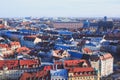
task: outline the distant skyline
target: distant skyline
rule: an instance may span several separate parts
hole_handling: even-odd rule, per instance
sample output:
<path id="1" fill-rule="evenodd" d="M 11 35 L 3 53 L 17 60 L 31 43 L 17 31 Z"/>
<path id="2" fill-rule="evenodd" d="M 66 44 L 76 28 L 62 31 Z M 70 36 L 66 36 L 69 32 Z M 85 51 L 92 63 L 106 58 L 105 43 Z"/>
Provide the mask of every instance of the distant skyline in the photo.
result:
<path id="1" fill-rule="evenodd" d="M 101 17 L 105 16 L 112 17 L 120 17 L 120 0 L 0 0 L 0 17 L 25 17 L 29 16 L 36 17 Z"/>

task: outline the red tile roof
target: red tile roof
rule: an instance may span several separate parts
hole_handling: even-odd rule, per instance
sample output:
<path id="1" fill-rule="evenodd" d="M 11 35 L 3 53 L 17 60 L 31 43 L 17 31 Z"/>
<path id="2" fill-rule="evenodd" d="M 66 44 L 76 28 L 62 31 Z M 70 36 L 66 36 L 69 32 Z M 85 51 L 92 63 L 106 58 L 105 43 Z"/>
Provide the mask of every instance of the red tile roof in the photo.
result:
<path id="1" fill-rule="evenodd" d="M 81 77 L 86 76 L 96 76 L 96 70 L 95 72 L 94 68 L 90 67 L 83 67 L 81 68 L 73 68 L 69 69 L 69 73 L 73 73 L 73 77 L 77 77 L 80 76 L 78 77 L 83 76 Z"/>
<path id="2" fill-rule="evenodd" d="M 0 28 L 4 28 L 5 26 L 2 24 L 0 24 Z"/>
<path id="3" fill-rule="evenodd" d="M 14 45 L 20 45 L 20 42 L 11 42 L 10 44 L 11 46 Z"/>
<path id="4" fill-rule="evenodd" d="M 25 73 L 24 72 L 20 78 L 20 80 L 27 80 L 27 78 L 30 78 L 34 75 L 26 72 Z"/>
<path id="5" fill-rule="evenodd" d="M 47 75 L 49 73 L 47 71 L 41 70 L 43 71 L 39 71 L 36 73 L 36 77 L 42 77 Z"/>
<path id="6" fill-rule="evenodd" d="M 8 47 L 7 49 L 6 47 L 7 51 L 12 49 Z"/>
<path id="7" fill-rule="evenodd" d="M 83 67 L 81 68 L 71 68 L 69 72 L 86 72 L 93 71 L 95 70 L 91 67 Z"/>
<path id="8" fill-rule="evenodd" d="M 8 67 L 8 69 L 11 69 L 16 67 L 19 66 L 18 61 L 19 60 L 0 60 L 0 69 L 3 69 L 4 66 Z"/>
<path id="9" fill-rule="evenodd" d="M 111 54 L 109 53 L 105 53 L 107 54 L 104 54 L 101 56 L 100 57 L 101 60 L 105 60 L 108 59 L 113 58 Z"/>
<path id="10" fill-rule="evenodd" d="M 83 59 L 79 60 L 68 60 L 64 61 L 64 65 L 65 64 L 69 66 L 74 65 L 72 66 L 78 65 L 78 64 L 83 62 L 87 63 L 87 61 Z"/>
<path id="11" fill-rule="evenodd" d="M 28 65 L 28 66 L 35 65 L 39 65 L 40 64 L 39 60 L 35 59 L 37 60 L 33 59 L 35 60 L 20 60 L 19 64 L 21 65 L 19 66 Z"/>
<path id="12" fill-rule="evenodd" d="M 50 66 L 44 66 L 44 69 L 42 70 L 46 70 L 44 71 L 49 70 L 53 69 L 53 67 L 49 65 Z"/>
<path id="13" fill-rule="evenodd" d="M 61 61 L 55 61 L 54 64 L 57 65 L 62 65 L 64 63 Z"/>
<path id="14" fill-rule="evenodd" d="M 37 59 L 33 59 L 35 60 L 0 60 L 0 70 L 4 69 L 3 68 L 3 66 L 9 67 L 7 68 L 9 69 L 13 69 L 14 67 L 14 69 L 19 67 L 20 66 L 28 66 L 28 68 L 34 67 L 32 66 L 35 65 L 40 65 L 40 61 Z"/>
<path id="15" fill-rule="evenodd" d="M 26 47 L 21 47 L 17 49 L 16 52 L 18 53 L 30 51 L 30 49 Z"/>
<path id="16" fill-rule="evenodd" d="M 40 78 L 45 77 L 43 78 L 49 77 L 49 72 L 47 71 L 42 70 L 42 71 L 35 72 L 31 73 L 26 73 L 26 72 L 22 74 L 22 77 L 21 75 L 20 80 L 27 80 L 29 78 L 33 79 L 31 78 L 38 78 L 36 77 Z M 44 80 L 46 80 L 45 78 Z"/>
<path id="17" fill-rule="evenodd" d="M 0 44 L 0 47 L 3 48 L 8 48 L 9 47 L 8 44 Z"/>
<path id="18" fill-rule="evenodd" d="M 85 47 L 87 48 L 83 48 L 83 50 L 84 52 L 89 54 L 90 53 L 92 52 L 89 48 Z"/>

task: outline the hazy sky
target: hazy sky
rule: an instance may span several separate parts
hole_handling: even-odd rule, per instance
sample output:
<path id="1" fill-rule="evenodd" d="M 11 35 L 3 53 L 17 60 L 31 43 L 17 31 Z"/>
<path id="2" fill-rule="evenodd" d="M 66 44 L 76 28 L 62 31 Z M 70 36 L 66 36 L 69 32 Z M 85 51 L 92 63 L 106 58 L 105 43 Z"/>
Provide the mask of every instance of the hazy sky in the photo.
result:
<path id="1" fill-rule="evenodd" d="M 66 17 L 64 16 L 69 17 L 95 17 L 99 16 L 100 17 L 104 16 L 115 17 L 120 17 L 120 0 L 0 0 L 0 17 L 23 17 L 27 16 L 40 17 L 60 17 L 58 16 L 63 17 L 61 16 Z"/>

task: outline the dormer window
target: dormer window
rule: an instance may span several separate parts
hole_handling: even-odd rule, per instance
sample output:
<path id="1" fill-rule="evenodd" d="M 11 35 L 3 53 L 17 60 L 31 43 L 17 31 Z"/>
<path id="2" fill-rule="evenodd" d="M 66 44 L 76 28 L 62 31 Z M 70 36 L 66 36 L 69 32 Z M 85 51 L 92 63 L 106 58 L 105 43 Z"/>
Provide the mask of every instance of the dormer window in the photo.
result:
<path id="1" fill-rule="evenodd" d="M 87 64 L 87 63 L 84 62 L 82 66 L 85 67 L 89 66 Z"/>
<path id="2" fill-rule="evenodd" d="M 8 67 L 7 66 L 3 66 L 3 70 L 8 70 Z"/>
<path id="3" fill-rule="evenodd" d="M 91 75 L 91 72 L 88 72 L 89 75 Z"/>
<path id="4" fill-rule="evenodd" d="M 82 75 L 82 72 L 79 72 L 79 75 Z"/>

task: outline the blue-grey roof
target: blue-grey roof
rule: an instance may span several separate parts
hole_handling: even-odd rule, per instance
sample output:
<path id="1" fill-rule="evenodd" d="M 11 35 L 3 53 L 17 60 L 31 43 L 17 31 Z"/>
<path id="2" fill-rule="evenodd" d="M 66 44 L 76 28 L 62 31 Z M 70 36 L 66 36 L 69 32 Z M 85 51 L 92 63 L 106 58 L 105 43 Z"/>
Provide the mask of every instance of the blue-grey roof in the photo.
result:
<path id="1" fill-rule="evenodd" d="M 82 58 L 83 54 L 78 52 L 68 51 L 68 53 L 69 53 L 71 57 L 76 58 L 80 58 L 78 59 Z"/>
<path id="2" fill-rule="evenodd" d="M 51 77 L 52 76 L 58 76 L 67 77 L 68 75 L 68 71 L 65 69 L 58 69 L 56 70 L 50 70 Z"/>
<path id="3" fill-rule="evenodd" d="M 77 48 L 75 46 L 67 45 L 62 44 L 64 45 L 59 44 L 61 45 L 57 44 L 56 43 L 55 48 L 58 49 L 69 50 L 73 49 L 71 50 L 75 50 Z"/>
<path id="4" fill-rule="evenodd" d="M 22 29 L 18 31 L 21 31 L 19 32 L 26 33 L 34 33 L 34 34 L 38 32 L 30 30 Z"/>
<path id="5" fill-rule="evenodd" d="M 64 35 L 62 34 L 67 35 L 72 35 L 73 33 L 69 31 L 61 30 L 60 30 L 57 32 L 61 35 Z"/>
<path id="6" fill-rule="evenodd" d="M 96 45 L 92 43 L 88 43 L 88 44 L 85 45 L 88 46 L 92 46 L 96 47 Z"/>

